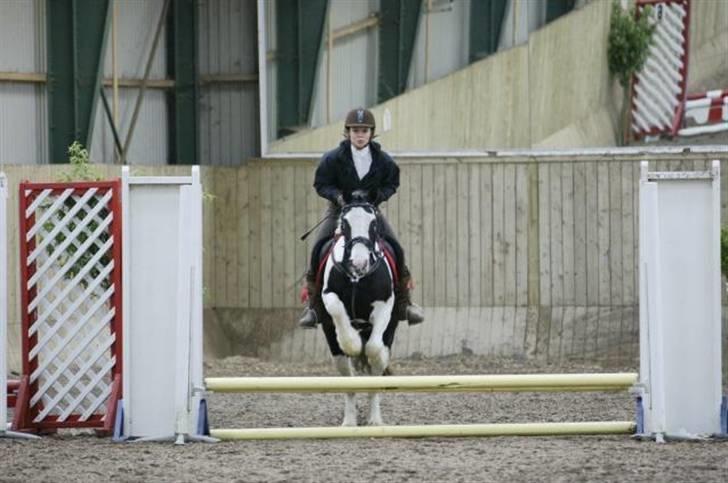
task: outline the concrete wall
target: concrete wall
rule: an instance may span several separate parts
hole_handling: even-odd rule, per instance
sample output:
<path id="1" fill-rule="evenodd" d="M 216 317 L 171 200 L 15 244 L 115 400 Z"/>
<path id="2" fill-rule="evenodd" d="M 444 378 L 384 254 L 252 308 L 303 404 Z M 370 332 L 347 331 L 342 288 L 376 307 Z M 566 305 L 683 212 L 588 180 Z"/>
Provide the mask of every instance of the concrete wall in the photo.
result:
<path id="1" fill-rule="evenodd" d="M 713 0 L 692 0 L 691 5 L 690 40 L 689 53 L 690 57 L 688 81 L 688 92 L 700 92 L 712 89 L 728 89 L 728 2 Z"/>
<path id="2" fill-rule="evenodd" d="M 527 43 L 495 54 L 464 69 L 377 106 L 373 110 L 381 127 L 384 111 L 390 110 L 393 129 L 388 132 L 378 131 L 384 148 L 395 151 L 480 150 L 539 146 L 560 147 L 576 147 L 592 145 L 614 146 L 612 119 L 618 108 L 611 91 L 606 58 L 606 41 L 609 25 L 610 2 L 594 2 L 559 19 L 531 35 Z M 328 126 L 296 134 L 270 144 L 270 152 L 321 152 L 331 148 L 341 138 L 342 122 L 336 122 Z"/>

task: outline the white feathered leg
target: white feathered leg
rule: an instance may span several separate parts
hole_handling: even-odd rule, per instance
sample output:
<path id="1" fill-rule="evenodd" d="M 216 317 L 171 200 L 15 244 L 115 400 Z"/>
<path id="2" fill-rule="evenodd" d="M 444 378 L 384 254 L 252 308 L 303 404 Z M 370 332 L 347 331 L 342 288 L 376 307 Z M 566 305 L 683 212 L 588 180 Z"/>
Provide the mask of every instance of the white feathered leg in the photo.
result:
<path id="1" fill-rule="evenodd" d="M 357 426 L 357 410 L 356 406 L 355 393 L 345 393 L 345 403 L 344 418 L 341 426 Z M 335 356 L 335 363 L 339 373 L 343 376 L 354 376 L 355 374 L 350 358 L 344 355 Z"/>

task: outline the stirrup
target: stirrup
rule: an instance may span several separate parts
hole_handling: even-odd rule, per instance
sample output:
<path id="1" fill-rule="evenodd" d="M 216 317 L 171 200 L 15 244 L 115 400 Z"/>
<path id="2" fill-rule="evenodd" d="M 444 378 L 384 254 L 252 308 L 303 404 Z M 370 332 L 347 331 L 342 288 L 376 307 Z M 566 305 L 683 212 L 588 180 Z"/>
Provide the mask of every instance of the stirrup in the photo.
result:
<path id="1" fill-rule="evenodd" d="M 406 312 L 406 319 L 409 325 L 416 325 L 422 323 L 424 320 L 424 311 L 419 305 L 412 303 L 406 307 L 405 314 Z"/>
<path id="2" fill-rule="evenodd" d="M 299 327 L 306 328 L 316 328 L 317 322 L 317 316 L 316 311 L 309 307 L 305 307 L 303 313 L 298 322 Z"/>

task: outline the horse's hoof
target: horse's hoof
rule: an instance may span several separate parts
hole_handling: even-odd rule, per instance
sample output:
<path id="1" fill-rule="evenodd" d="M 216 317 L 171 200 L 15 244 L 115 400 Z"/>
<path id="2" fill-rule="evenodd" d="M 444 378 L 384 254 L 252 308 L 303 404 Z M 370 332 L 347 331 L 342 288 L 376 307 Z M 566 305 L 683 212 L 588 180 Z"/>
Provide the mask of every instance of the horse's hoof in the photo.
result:
<path id="1" fill-rule="evenodd" d="M 355 420 L 351 421 L 346 419 L 342 422 L 341 426 L 344 427 L 356 427 L 357 425 L 357 421 Z"/>
<path id="2" fill-rule="evenodd" d="M 376 419 L 372 419 L 368 420 L 367 424 L 370 426 L 383 426 L 384 424 L 382 419 L 380 418 Z"/>

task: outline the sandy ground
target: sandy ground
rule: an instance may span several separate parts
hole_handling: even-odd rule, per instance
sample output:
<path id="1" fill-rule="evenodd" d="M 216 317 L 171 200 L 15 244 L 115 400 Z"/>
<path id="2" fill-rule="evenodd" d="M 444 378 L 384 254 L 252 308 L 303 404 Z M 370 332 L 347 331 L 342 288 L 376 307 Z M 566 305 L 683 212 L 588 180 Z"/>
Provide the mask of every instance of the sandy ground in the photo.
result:
<path id="1" fill-rule="evenodd" d="M 537 481 L 728 481 L 728 441 L 656 443 L 636 441 L 627 436 L 527 437 L 338 440 L 241 442 L 177 445 L 156 443 L 115 443 L 89 435 L 67 433 L 32 442 L 0 439 L 0 481 L 179 481 L 302 482 Z M 389 394 L 383 395 L 382 412 L 387 424 L 633 420 L 633 403 L 627 393 L 568 394 Z M 210 398 L 210 419 L 213 427 L 309 426 L 339 425 L 343 412 L 343 395 L 272 395 L 213 394 Z M 543 367 L 530 363 L 471 356 L 395 361 L 395 374 L 459 374 L 557 372 L 616 372 L 635 368 L 575 365 Z M 332 365 L 295 365 L 266 362 L 256 359 L 235 357 L 206 364 L 206 375 L 337 375 Z M 366 417 L 366 396 L 360 395 L 360 420 Z"/>

